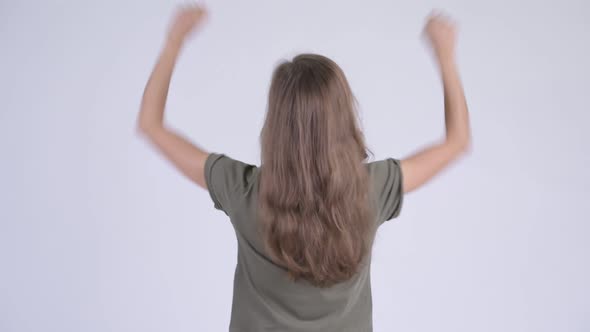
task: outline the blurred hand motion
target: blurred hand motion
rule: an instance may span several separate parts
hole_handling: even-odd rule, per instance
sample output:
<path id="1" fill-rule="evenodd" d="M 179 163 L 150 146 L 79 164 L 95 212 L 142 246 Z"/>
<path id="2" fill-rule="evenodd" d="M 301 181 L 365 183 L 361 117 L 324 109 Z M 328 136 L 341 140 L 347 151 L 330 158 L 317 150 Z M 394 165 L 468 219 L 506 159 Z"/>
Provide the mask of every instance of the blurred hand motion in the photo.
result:
<path id="1" fill-rule="evenodd" d="M 454 58 L 456 35 L 456 25 L 448 16 L 437 11 L 433 11 L 428 17 L 424 28 L 424 32 L 430 44 L 434 51 L 437 58 L 445 60 Z"/>
<path id="2" fill-rule="evenodd" d="M 173 17 L 168 34 L 168 39 L 169 41 L 181 43 L 188 38 L 191 34 L 200 29 L 208 17 L 208 13 L 207 8 L 200 4 L 183 5 L 179 7 Z"/>

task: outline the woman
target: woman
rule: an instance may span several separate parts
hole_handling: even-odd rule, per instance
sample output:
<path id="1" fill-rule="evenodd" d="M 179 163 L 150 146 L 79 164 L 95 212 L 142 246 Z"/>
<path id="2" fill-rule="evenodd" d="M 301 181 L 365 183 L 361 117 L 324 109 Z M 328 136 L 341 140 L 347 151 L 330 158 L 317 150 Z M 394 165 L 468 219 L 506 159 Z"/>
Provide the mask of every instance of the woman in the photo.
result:
<path id="1" fill-rule="evenodd" d="M 209 192 L 215 208 L 229 216 L 238 238 L 238 258 L 234 278 L 234 288 L 230 331 L 372 331 L 372 305 L 370 281 L 371 248 L 378 225 L 399 215 L 404 194 L 421 186 L 466 150 L 471 140 L 467 108 L 454 57 L 455 31 L 449 20 L 440 15 L 431 15 L 425 29 L 436 54 L 444 87 L 446 138 L 403 160 L 390 158 L 367 163 L 367 148 L 357 123 L 356 102 L 343 72 L 332 60 L 317 54 L 301 54 L 276 66 L 272 76 L 266 117 L 260 138 L 262 155 L 260 167 L 242 162 L 221 153 L 210 153 L 194 145 L 164 125 L 163 116 L 170 79 L 177 58 L 187 36 L 205 21 L 206 9 L 195 6 L 181 9 L 173 21 L 167 40 L 145 89 L 138 121 L 139 129 L 184 175 Z"/>

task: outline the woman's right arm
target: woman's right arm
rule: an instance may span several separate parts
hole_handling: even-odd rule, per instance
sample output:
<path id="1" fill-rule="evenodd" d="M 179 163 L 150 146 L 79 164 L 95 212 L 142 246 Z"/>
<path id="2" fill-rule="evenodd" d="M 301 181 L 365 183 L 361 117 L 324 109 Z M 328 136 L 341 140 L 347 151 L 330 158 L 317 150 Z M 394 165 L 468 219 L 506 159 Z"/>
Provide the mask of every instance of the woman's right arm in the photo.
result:
<path id="1" fill-rule="evenodd" d="M 467 151 L 470 144 L 470 129 L 468 111 L 463 89 L 455 62 L 455 27 L 448 19 L 441 15 L 432 15 L 426 24 L 425 31 L 433 47 L 441 74 L 444 92 L 444 101 L 446 134 L 444 141 L 432 145 L 402 160 L 401 165 L 403 176 L 403 192 L 407 193 L 419 187 L 435 176 L 455 159 Z"/>

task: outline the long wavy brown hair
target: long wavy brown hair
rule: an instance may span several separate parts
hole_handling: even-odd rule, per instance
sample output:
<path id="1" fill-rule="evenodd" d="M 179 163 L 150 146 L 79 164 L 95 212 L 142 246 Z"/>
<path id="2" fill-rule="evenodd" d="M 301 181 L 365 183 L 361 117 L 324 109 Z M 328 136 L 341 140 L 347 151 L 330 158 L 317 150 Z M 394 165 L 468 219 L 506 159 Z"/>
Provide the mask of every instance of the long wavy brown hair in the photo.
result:
<path id="1" fill-rule="evenodd" d="M 286 268 L 290 279 L 294 281 L 302 278 L 319 287 L 327 287 L 349 279 L 366 263 L 371 252 L 376 230 L 376 224 L 370 198 L 368 173 L 364 162 L 372 152 L 366 147 L 364 137 L 359 127 L 358 103 L 341 68 L 333 60 L 318 54 L 304 53 L 295 56 L 291 61 L 282 59 L 273 71 L 270 87 L 265 121 L 260 135 L 261 155 L 259 202 L 259 224 L 266 251 L 275 263 Z"/>

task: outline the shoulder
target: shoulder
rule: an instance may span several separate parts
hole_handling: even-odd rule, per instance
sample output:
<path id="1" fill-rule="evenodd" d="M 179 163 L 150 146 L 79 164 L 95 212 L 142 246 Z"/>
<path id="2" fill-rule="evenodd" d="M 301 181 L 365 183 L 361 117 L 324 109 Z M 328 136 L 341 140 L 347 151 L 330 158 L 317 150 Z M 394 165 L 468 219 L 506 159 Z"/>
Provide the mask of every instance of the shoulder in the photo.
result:
<path id="1" fill-rule="evenodd" d="M 253 178 L 256 174 L 258 170 L 258 166 L 254 164 L 248 163 L 234 158 L 224 153 L 211 152 L 208 156 L 205 163 L 205 175 L 211 179 L 214 177 L 219 178 L 221 177 L 228 181 L 233 181 L 236 185 L 250 183 Z"/>
<path id="2" fill-rule="evenodd" d="M 397 217 L 400 213 L 403 200 L 403 179 L 400 160 L 393 158 L 384 159 L 367 163 L 367 166 L 372 187 L 372 191 L 376 198 L 378 203 L 379 215 L 379 222 L 380 224 L 387 220 Z"/>
<path id="3" fill-rule="evenodd" d="M 367 168 L 369 175 L 372 180 L 376 180 L 380 182 L 389 178 L 394 177 L 401 176 L 401 160 L 394 158 L 386 158 L 384 159 L 367 162 L 365 164 Z"/>

